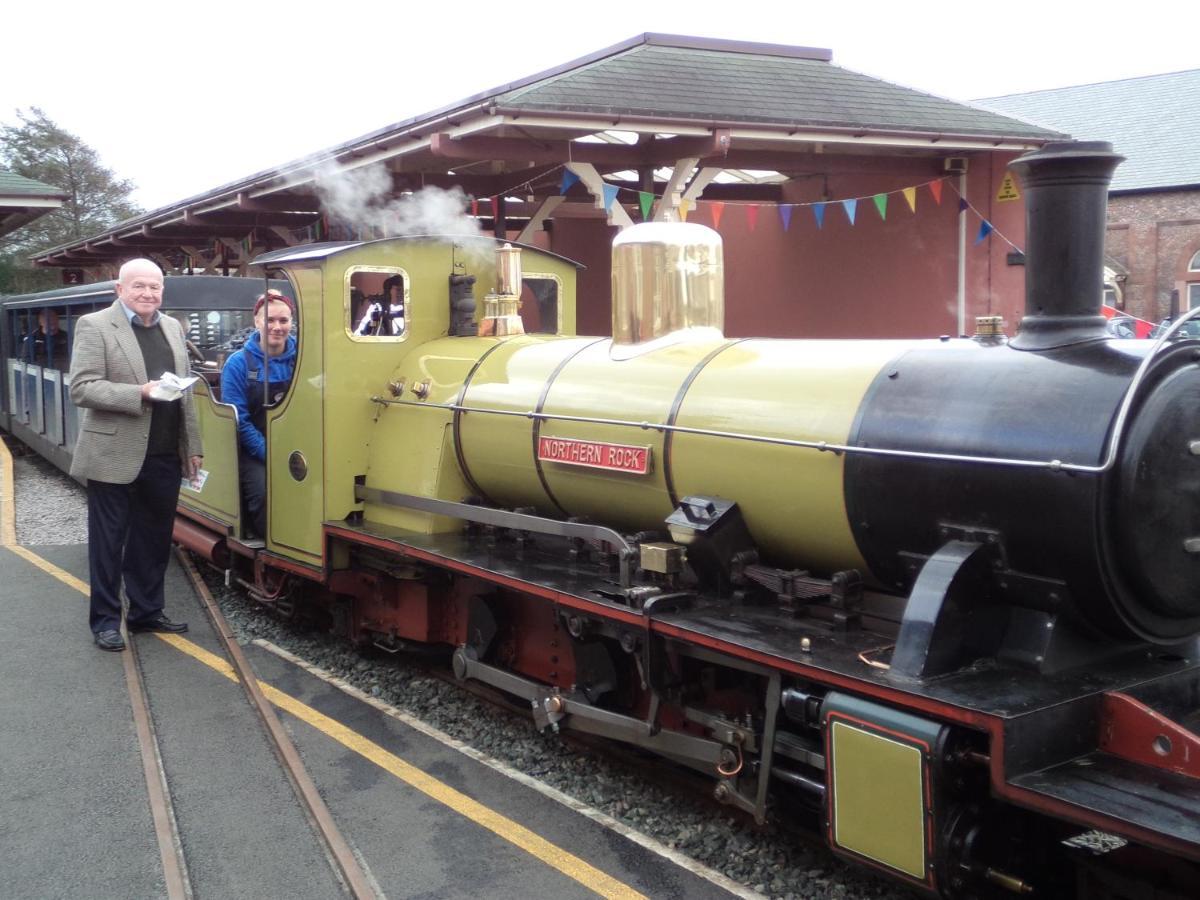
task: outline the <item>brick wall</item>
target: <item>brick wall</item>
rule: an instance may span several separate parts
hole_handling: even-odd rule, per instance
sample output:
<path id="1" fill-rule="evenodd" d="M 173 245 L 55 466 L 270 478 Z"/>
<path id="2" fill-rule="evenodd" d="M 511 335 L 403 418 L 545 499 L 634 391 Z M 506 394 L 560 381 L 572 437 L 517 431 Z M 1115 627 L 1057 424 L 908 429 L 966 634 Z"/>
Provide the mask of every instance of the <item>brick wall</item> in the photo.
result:
<path id="1" fill-rule="evenodd" d="M 1130 314 L 1156 322 L 1169 315 L 1172 291 L 1178 290 L 1181 305 L 1186 305 L 1186 282 L 1200 282 L 1200 272 L 1187 273 L 1187 263 L 1200 249 L 1200 190 L 1160 192 L 1110 197 L 1105 254 L 1129 272 L 1124 288 L 1125 309 Z"/>

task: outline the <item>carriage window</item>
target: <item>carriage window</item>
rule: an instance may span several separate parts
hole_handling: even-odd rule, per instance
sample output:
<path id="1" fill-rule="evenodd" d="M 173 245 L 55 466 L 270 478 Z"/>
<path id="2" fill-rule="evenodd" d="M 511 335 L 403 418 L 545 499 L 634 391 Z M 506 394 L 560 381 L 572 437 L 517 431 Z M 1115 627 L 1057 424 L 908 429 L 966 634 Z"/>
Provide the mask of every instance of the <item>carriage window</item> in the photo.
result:
<path id="1" fill-rule="evenodd" d="M 520 314 L 526 333 L 561 334 L 560 303 L 561 284 L 557 276 L 526 273 L 523 280 Z"/>
<path id="2" fill-rule="evenodd" d="M 24 320 L 17 357 L 27 363 L 55 370 L 67 370 L 70 342 L 66 324 L 66 310 L 48 307 L 35 310 L 27 310 Z"/>
<path id="3" fill-rule="evenodd" d="M 406 330 L 406 310 L 409 299 L 409 282 L 406 272 L 397 268 L 352 267 L 347 273 L 347 292 L 344 300 L 347 332 L 356 340 L 386 339 L 402 339 Z"/>
<path id="4" fill-rule="evenodd" d="M 163 310 L 180 322 L 191 345 L 209 362 L 222 365 L 227 357 L 240 348 L 255 330 L 252 309 L 234 309 L 202 310 Z"/>

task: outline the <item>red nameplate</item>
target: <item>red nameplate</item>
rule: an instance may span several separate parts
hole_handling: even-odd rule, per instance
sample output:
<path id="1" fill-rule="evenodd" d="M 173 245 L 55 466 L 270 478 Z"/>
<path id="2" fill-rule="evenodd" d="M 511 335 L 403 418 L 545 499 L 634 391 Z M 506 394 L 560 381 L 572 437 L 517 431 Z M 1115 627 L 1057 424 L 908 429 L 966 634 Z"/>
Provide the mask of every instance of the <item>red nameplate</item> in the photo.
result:
<path id="1" fill-rule="evenodd" d="M 647 446 L 635 446 L 571 439 L 540 437 L 538 445 L 538 460 L 637 474 L 649 474 L 651 449 Z"/>

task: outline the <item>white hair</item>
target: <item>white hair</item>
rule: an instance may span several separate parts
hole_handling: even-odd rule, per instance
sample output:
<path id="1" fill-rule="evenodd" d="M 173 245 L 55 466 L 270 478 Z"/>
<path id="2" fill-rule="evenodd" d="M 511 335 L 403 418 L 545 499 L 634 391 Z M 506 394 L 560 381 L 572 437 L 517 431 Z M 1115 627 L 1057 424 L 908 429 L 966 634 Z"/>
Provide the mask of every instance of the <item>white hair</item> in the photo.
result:
<path id="1" fill-rule="evenodd" d="M 162 269 L 155 263 L 151 260 L 144 258 L 135 258 L 124 263 L 119 270 L 118 281 L 125 283 L 128 276 L 130 276 L 135 272 L 145 271 L 147 269 L 152 269 L 157 273 L 160 278 L 163 277 Z"/>

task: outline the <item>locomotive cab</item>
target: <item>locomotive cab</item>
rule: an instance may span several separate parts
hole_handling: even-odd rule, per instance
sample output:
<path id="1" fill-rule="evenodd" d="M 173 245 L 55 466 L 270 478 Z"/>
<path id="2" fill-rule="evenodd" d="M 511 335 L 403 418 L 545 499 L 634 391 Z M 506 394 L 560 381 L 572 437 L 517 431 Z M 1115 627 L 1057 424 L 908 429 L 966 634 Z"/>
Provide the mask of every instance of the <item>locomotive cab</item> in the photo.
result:
<path id="1" fill-rule="evenodd" d="M 483 315 L 474 298 L 474 285 L 493 282 L 495 262 L 491 240 L 434 236 L 317 245 L 267 254 L 254 262 L 270 276 L 285 278 L 296 301 L 298 344 L 295 372 L 289 393 L 266 415 L 268 523 L 265 545 L 304 565 L 320 568 L 325 562 L 321 522 L 361 518 L 362 504 L 354 497 L 354 485 L 367 479 L 371 465 L 404 468 L 394 453 L 371 457 L 372 424 L 377 412 L 370 399 L 395 387 L 394 370 L 415 348 L 451 332 L 456 305 L 469 307 L 471 323 Z M 247 538 L 238 487 L 236 413 L 209 386 L 197 385 L 196 400 L 206 454 L 204 483 L 183 489 L 181 504 L 202 527 L 239 539 Z M 518 301 L 532 332 L 572 333 L 575 326 L 575 262 L 532 248 L 523 248 L 527 261 Z M 402 458 L 419 458 L 416 453 L 404 453 Z"/>

